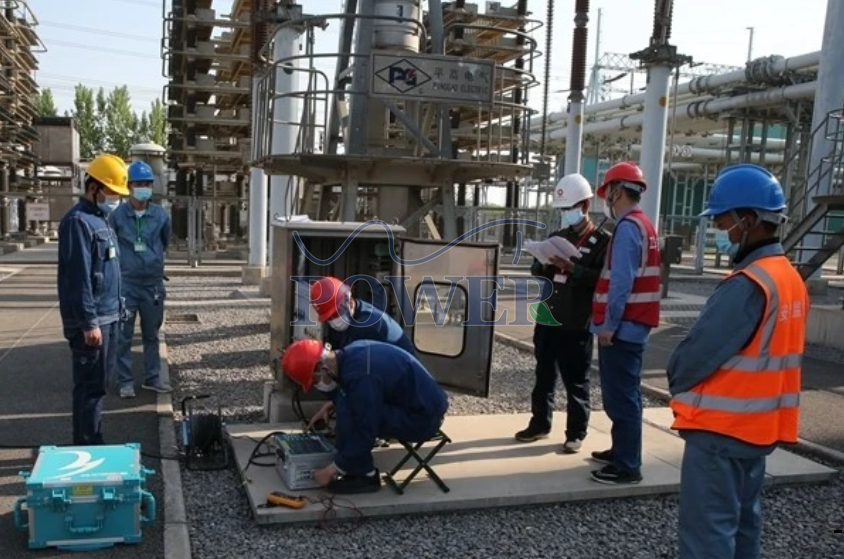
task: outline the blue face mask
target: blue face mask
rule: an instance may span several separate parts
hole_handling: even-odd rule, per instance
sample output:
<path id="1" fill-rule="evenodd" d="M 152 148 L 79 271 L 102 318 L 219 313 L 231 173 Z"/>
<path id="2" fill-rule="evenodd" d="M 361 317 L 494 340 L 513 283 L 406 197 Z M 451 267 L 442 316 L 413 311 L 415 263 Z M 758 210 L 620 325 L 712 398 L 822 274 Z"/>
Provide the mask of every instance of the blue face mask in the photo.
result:
<path id="1" fill-rule="evenodd" d="M 733 258 L 737 253 L 740 246 L 736 243 L 732 243 L 729 237 L 729 231 L 719 230 L 715 234 L 715 242 L 719 252 L 727 255 Z"/>
<path id="2" fill-rule="evenodd" d="M 152 195 L 152 187 L 134 187 L 132 197 L 136 200 L 140 202 L 144 202 L 150 199 Z"/>
<path id="3" fill-rule="evenodd" d="M 97 202 L 98 207 L 104 214 L 109 214 L 116 210 L 120 204 L 120 196 L 106 196 L 104 202 Z"/>
<path id="4" fill-rule="evenodd" d="M 583 211 L 579 208 L 570 208 L 572 209 L 563 210 L 561 214 L 561 223 L 563 228 L 571 227 L 576 225 L 582 221 L 584 217 Z"/>

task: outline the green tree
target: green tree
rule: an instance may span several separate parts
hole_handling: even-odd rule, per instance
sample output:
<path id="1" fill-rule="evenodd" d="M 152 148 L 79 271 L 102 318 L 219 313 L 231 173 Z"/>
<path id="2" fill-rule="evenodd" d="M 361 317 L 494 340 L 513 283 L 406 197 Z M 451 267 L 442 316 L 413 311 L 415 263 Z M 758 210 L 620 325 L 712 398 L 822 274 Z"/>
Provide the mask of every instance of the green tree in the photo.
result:
<path id="1" fill-rule="evenodd" d="M 58 110 L 55 104 L 52 92 L 49 88 L 45 88 L 38 93 L 36 99 L 36 109 L 39 116 L 46 117 L 54 117 L 58 115 Z"/>
<path id="2" fill-rule="evenodd" d="M 74 103 L 74 107 L 71 115 L 75 118 L 80 138 L 80 154 L 83 159 L 91 159 L 99 150 L 100 137 L 97 122 L 98 115 L 96 110 L 93 90 L 80 84 L 75 87 Z"/>
<path id="3" fill-rule="evenodd" d="M 96 136 L 94 143 L 95 144 L 97 153 L 106 152 L 113 152 L 113 143 L 108 136 L 106 121 L 109 110 L 107 99 L 104 89 L 101 86 L 98 90 L 96 98 L 96 120 L 95 124 Z"/>
<path id="4" fill-rule="evenodd" d="M 149 114 L 150 140 L 162 146 L 166 146 L 168 131 L 168 127 L 166 110 L 161 100 L 157 98 L 151 104 L 151 109 Z"/>
<path id="5" fill-rule="evenodd" d="M 121 86 L 112 90 L 107 99 L 107 110 L 105 114 L 105 124 L 106 136 L 114 153 L 128 159 L 130 147 L 135 143 L 138 126 L 138 117 L 132 109 L 130 95 L 127 86 Z"/>
<path id="6" fill-rule="evenodd" d="M 135 135 L 137 142 L 143 142 L 147 141 L 152 137 L 149 118 L 145 110 L 142 112 L 138 120 L 138 124 Z"/>
<path id="7" fill-rule="evenodd" d="M 100 87 L 95 96 L 94 89 L 80 84 L 75 87 L 74 109 L 64 114 L 75 117 L 80 137 L 81 157 L 89 159 L 102 152 L 114 153 L 128 159 L 130 147 L 138 142 L 151 141 L 165 146 L 168 131 L 166 109 L 161 100 L 157 99 L 151 103 L 149 112 L 143 111 L 139 115 L 132 109 L 130 92 L 126 86 L 117 87 L 108 93 Z"/>

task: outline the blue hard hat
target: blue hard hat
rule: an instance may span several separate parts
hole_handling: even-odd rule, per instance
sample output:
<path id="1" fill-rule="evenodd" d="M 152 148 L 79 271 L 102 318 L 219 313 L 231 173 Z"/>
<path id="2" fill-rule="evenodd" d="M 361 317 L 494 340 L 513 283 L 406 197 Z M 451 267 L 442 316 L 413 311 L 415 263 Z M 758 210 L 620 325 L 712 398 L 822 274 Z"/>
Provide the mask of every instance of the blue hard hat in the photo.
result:
<path id="1" fill-rule="evenodd" d="M 154 181 L 154 175 L 151 167 L 146 163 L 142 161 L 134 161 L 128 168 L 128 183 L 137 182 L 150 182 Z"/>
<path id="2" fill-rule="evenodd" d="M 770 212 L 782 212 L 787 206 L 782 188 L 776 177 L 769 171 L 763 167 L 751 164 L 739 164 L 724 168 L 715 179 L 705 211 L 701 213 L 701 217 L 716 216 L 738 209 L 752 209 Z"/>

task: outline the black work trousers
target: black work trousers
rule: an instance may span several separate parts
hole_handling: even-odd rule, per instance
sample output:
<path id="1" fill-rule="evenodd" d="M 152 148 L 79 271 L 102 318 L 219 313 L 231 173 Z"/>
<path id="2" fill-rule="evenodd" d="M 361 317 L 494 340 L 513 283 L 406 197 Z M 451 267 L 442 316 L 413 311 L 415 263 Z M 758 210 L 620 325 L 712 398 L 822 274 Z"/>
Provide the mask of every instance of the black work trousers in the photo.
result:
<path id="1" fill-rule="evenodd" d="M 593 335 L 587 331 L 567 331 L 557 326 L 549 326 L 537 324 L 534 331 L 534 345 L 536 361 L 536 380 L 532 395 L 532 412 L 531 427 L 540 431 L 550 431 L 552 426 L 553 408 L 558 370 L 567 394 L 567 416 L 566 439 L 585 439 L 591 409 L 590 396 L 590 373 L 593 344 Z"/>

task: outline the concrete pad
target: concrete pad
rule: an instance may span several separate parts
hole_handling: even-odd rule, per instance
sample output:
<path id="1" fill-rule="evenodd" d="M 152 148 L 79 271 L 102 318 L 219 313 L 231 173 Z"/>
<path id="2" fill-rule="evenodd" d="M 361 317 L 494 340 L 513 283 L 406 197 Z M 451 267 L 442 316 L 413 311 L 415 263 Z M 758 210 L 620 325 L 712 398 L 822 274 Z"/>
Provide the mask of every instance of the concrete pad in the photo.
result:
<path id="1" fill-rule="evenodd" d="M 448 417 L 443 429 L 454 441 L 442 449 L 433 462 L 433 467 L 451 490 L 445 494 L 423 473 L 415 478 L 403 495 L 398 495 L 385 485 L 379 493 L 353 496 L 349 499 L 367 517 L 419 514 L 509 506 L 539 505 L 563 502 L 679 493 L 683 441 L 664 427 L 655 427 L 654 422 L 664 422 L 666 408 L 653 415 L 652 421 L 644 423 L 643 482 L 637 485 L 615 486 L 598 484 L 590 479 L 590 471 L 601 466 L 589 460 L 590 452 L 608 448 L 610 444 L 610 421 L 603 412 L 593 412 L 589 435 L 580 454 L 568 455 L 559 453 L 562 434 L 531 444 L 515 443 L 513 433 L 528 422 L 530 414 L 464 416 Z M 286 488 L 274 468 L 251 466 L 246 473 L 245 486 L 254 517 L 259 524 L 314 522 L 320 520 L 325 510 L 316 500 L 321 492 L 316 490 L 293 492 Z M 812 482 L 830 478 L 836 472 L 789 453 L 782 454 L 778 451 L 769 460 L 770 482 Z M 227 431 L 233 447 L 238 469 L 242 472 L 257 441 L 273 430 L 299 431 L 301 427 L 295 424 L 228 425 Z M 302 509 L 274 508 L 259 508 L 272 490 L 304 495 L 315 500 Z M 405 453 L 399 445 L 374 451 L 376 464 L 382 473 L 390 469 Z M 353 518 L 354 512 L 342 508 L 336 512 L 340 518 Z M 565 425 L 565 413 L 556 413 L 555 425 Z M 416 464 L 410 463 L 397 477 L 401 480 Z"/>
<path id="2" fill-rule="evenodd" d="M 837 475 L 837 470 L 828 467 L 788 451 L 785 446 L 777 449 L 768 458 L 766 468 L 766 483 L 773 484 L 804 483 L 826 481 Z M 643 413 L 645 423 L 664 431 L 666 435 L 682 440 L 677 432 L 669 429 L 674 420 L 671 408 L 646 408 Z M 650 446 L 648 441 L 645 446 Z"/>

